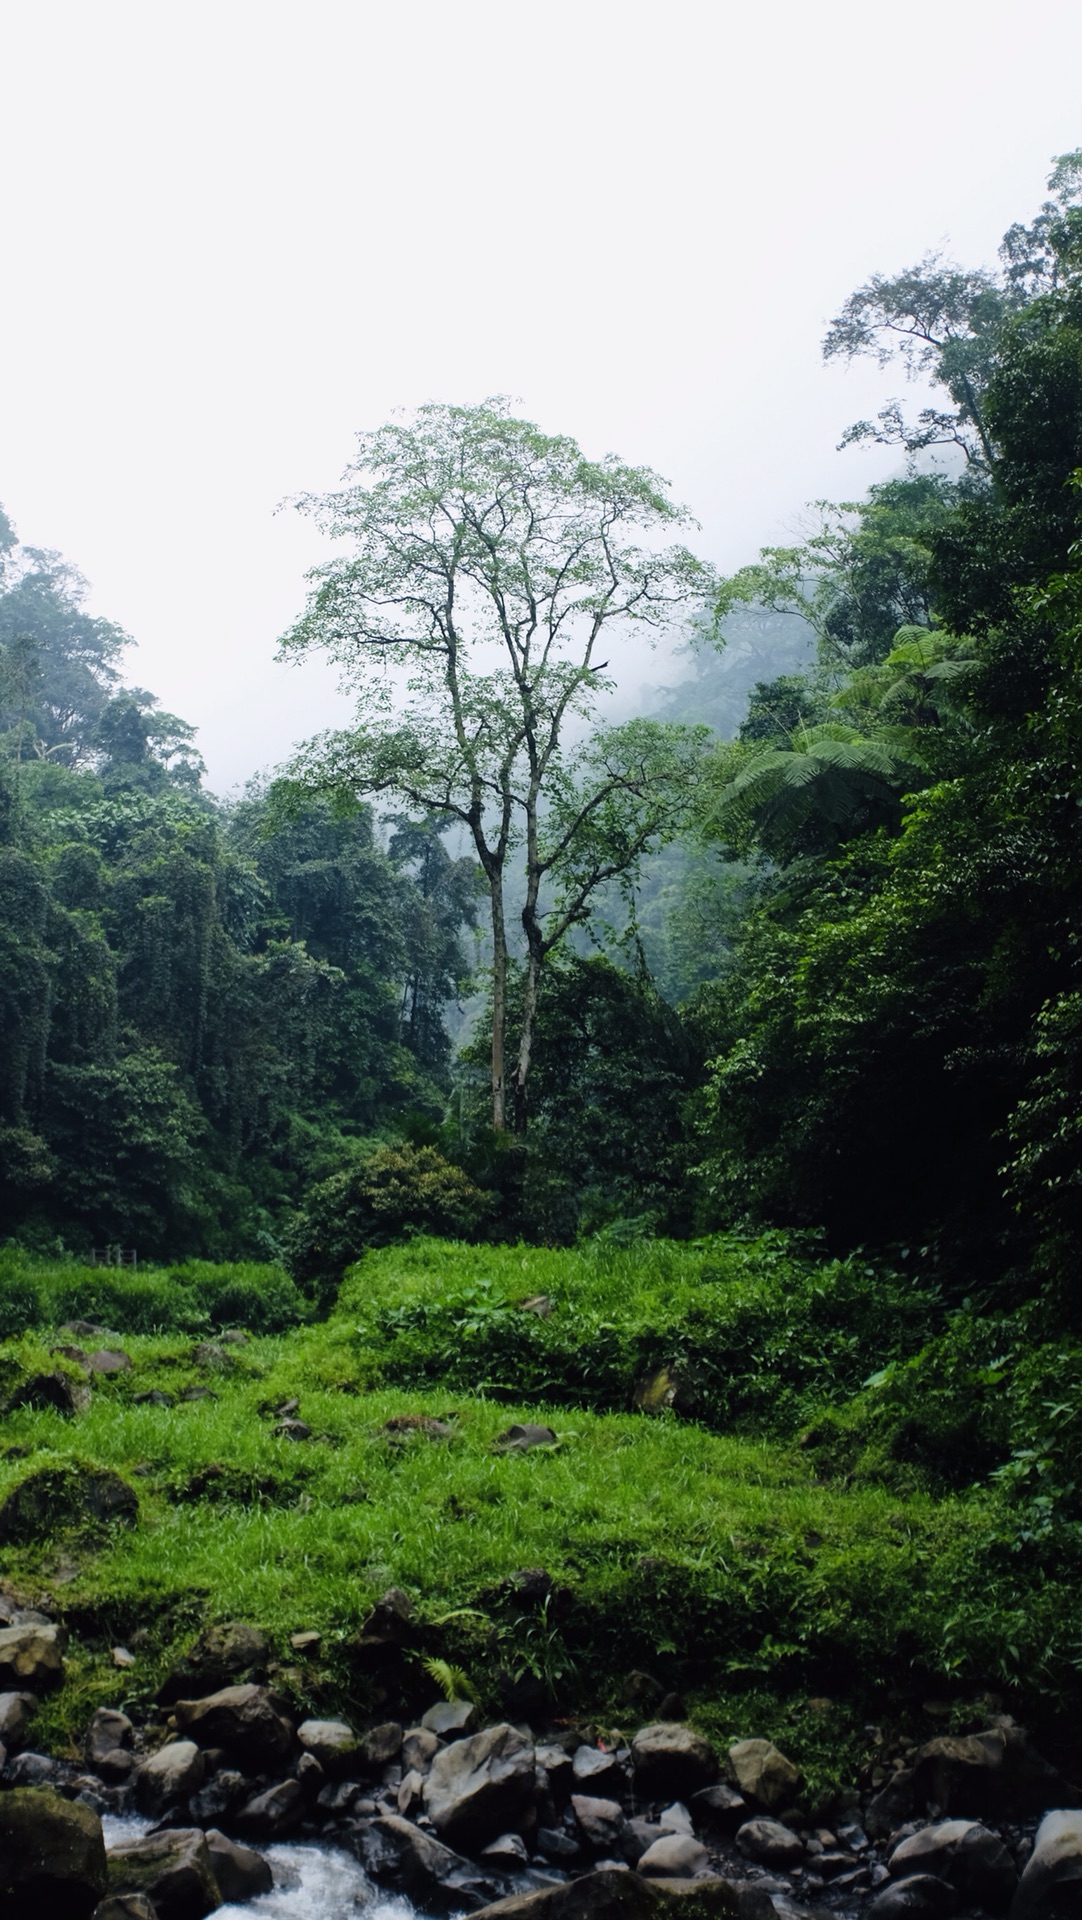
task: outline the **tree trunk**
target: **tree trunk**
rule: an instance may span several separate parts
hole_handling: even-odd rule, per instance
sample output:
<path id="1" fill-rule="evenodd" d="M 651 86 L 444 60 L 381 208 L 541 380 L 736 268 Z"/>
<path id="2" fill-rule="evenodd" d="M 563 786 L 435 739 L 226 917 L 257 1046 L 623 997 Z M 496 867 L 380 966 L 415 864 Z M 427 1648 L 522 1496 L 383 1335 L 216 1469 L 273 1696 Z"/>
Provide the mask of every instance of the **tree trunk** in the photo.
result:
<path id="1" fill-rule="evenodd" d="M 498 877 L 491 877 L 490 886 L 493 950 L 492 1037 L 492 1125 L 497 1133 L 506 1131 L 505 1041 L 507 1009 L 507 950 L 502 886 Z"/>
<path id="2" fill-rule="evenodd" d="M 524 1136 L 527 1130 L 528 1111 L 527 1102 L 527 1087 L 532 1055 L 532 1044 L 537 1006 L 541 956 L 531 950 L 528 958 L 522 1005 L 522 1022 L 518 1058 L 513 1086 L 513 1115 L 515 1136 Z"/>

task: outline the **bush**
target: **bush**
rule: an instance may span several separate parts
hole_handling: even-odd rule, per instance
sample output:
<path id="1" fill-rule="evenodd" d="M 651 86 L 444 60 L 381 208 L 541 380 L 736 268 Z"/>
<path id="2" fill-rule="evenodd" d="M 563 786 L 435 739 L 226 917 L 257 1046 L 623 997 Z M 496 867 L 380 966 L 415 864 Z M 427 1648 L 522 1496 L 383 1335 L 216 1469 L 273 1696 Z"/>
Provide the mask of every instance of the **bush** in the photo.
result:
<path id="1" fill-rule="evenodd" d="M 463 1240 L 477 1235 L 489 1210 L 490 1197 L 432 1147 L 404 1144 L 379 1148 L 371 1157 L 334 1175 L 311 1189 L 291 1232 L 287 1247 L 287 1262 L 295 1281 L 323 1302 L 332 1297 L 346 1269 L 370 1248 L 378 1248 L 420 1232 Z"/>
<path id="2" fill-rule="evenodd" d="M 194 1261 L 170 1269 L 148 1268 L 137 1271 L 34 1263 L 17 1251 L 5 1250 L 0 1257 L 0 1339 L 15 1337 L 34 1327 L 55 1326 L 76 1318 L 91 1321 L 118 1333 L 201 1332 L 239 1324 L 256 1333 L 276 1332 L 299 1323 L 309 1315 L 304 1297 L 280 1267 L 247 1262 L 222 1264 Z"/>

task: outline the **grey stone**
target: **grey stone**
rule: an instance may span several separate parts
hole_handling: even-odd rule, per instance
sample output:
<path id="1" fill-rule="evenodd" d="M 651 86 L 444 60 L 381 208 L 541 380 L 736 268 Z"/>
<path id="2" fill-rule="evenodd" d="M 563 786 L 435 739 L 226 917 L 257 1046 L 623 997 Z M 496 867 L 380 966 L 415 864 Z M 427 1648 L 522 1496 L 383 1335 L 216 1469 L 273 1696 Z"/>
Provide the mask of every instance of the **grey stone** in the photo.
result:
<path id="1" fill-rule="evenodd" d="M 711 1831 L 731 1833 L 748 1817 L 749 1809 L 743 1796 L 726 1783 L 720 1782 L 696 1792 L 691 1798 L 690 1807 L 695 1825 Z"/>
<path id="2" fill-rule="evenodd" d="M 101 1349 L 89 1354 L 86 1364 L 91 1373 L 105 1376 L 112 1375 L 131 1370 L 133 1364 L 129 1355 L 122 1350 Z"/>
<path id="3" fill-rule="evenodd" d="M 426 1811 L 441 1838 L 449 1844 L 469 1848 L 481 1845 L 514 1825 L 530 1803 L 535 1787 L 534 1743 L 504 1722 L 445 1747 L 434 1759 L 423 1789 Z"/>
<path id="4" fill-rule="evenodd" d="M 926 1827 L 901 1842 L 892 1852 L 887 1864 L 894 1879 L 931 1873 L 954 1887 L 959 1894 L 995 1912 L 1009 1906 L 1019 1881 L 1015 1864 L 999 1837 L 975 1821 L 951 1820 Z"/>
<path id="5" fill-rule="evenodd" d="M 614 1754 L 588 1745 L 581 1745 L 575 1753 L 571 1764 L 576 1790 L 607 1798 L 620 1797 L 627 1792 L 630 1784 L 627 1773 Z"/>
<path id="6" fill-rule="evenodd" d="M 84 1755 L 89 1765 L 94 1766 L 106 1756 L 120 1749 L 130 1748 L 135 1730 L 130 1719 L 122 1712 L 99 1707 L 93 1715 L 84 1740 Z"/>
<path id="7" fill-rule="evenodd" d="M 758 1817 L 745 1822 L 738 1830 L 735 1837 L 736 1848 L 745 1856 L 762 1864 L 776 1866 L 785 1869 L 801 1864 L 805 1858 L 804 1846 L 798 1835 L 778 1821 L 763 1817 Z"/>
<path id="8" fill-rule="evenodd" d="M 578 1840 L 559 1828 L 538 1828 L 536 1839 L 538 1851 L 547 1858 L 556 1862 L 578 1860 L 582 1858 L 582 1849 Z"/>
<path id="9" fill-rule="evenodd" d="M 199 1747 L 191 1739 L 169 1742 L 156 1753 L 141 1761 L 136 1768 L 133 1781 L 136 1804 L 143 1813 L 156 1816 L 172 1804 L 187 1798 L 201 1787 L 204 1775 L 204 1759 Z"/>
<path id="10" fill-rule="evenodd" d="M 908 1820 L 914 1811 L 913 1769 L 899 1769 L 870 1801 L 864 1813 L 864 1825 L 871 1840 L 883 1840 L 888 1838 Z"/>
<path id="11" fill-rule="evenodd" d="M 63 1677 L 63 1653 L 67 1643 L 67 1634 L 63 1628 L 55 1624 L 41 1625 L 31 1624 L 0 1629 L 0 1685 L 20 1691 L 25 1687 L 39 1691 L 59 1684 Z"/>
<path id="12" fill-rule="evenodd" d="M 423 1797 L 424 1777 L 418 1770 L 412 1769 L 405 1773 L 397 1788 L 396 1798 L 397 1812 L 404 1817 L 411 1818 L 423 1809 Z"/>
<path id="13" fill-rule="evenodd" d="M 571 1806 L 578 1826 L 584 1837 L 596 1848 L 614 1848 L 619 1847 L 625 1824 L 624 1811 L 618 1803 L 610 1799 L 574 1794 L 571 1797 Z"/>
<path id="14" fill-rule="evenodd" d="M 481 1858 L 515 1870 L 528 1864 L 528 1852 L 524 1842 L 518 1834 L 508 1833 L 499 1836 L 481 1850 Z"/>
<path id="15" fill-rule="evenodd" d="M 691 1834 L 695 1831 L 692 1818 L 686 1806 L 678 1801 L 668 1807 L 661 1809 L 657 1816 L 658 1825 L 665 1831 Z"/>
<path id="16" fill-rule="evenodd" d="M 717 1763 L 712 1747 L 704 1737 L 679 1722 L 661 1721 L 641 1729 L 633 1739 L 631 1749 L 636 1791 L 642 1797 L 655 1798 L 684 1797 L 712 1784 L 718 1775 Z"/>
<path id="17" fill-rule="evenodd" d="M 262 1630 L 241 1622 L 227 1622 L 208 1627 L 171 1671 L 157 1694 L 158 1703 L 168 1705 L 177 1699 L 201 1697 L 239 1681 L 260 1678 L 274 1652 L 269 1638 Z"/>
<path id="18" fill-rule="evenodd" d="M 29 1715 L 37 1701 L 32 1694 L 20 1691 L 0 1692 L 0 1739 L 10 1752 L 16 1750 L 24 1741 Z"/>
<path id="19" fill-rule="evenodd" d="M 17 1389 L 11 1401 L 12 1406 L 26 1405 L 41 1408 L 55 1408 L 63 1413 L 72 1415 L 84 1412 L 91 1403 L 91 1390 L 88 1384 L 65 1373 L 59 1371 L 50 1373 L 40 1373 L 25 1380 Z"/>
<path id="20" fill-rule="evenodd" d="M 126 1749 L 119 1748 L 100 1756 L 95 1765 L 96 1771 L 103 1781 L 118 1785 L 122 1784 L 131 1777 L 134 1766 L 134 1755 Z"/>
<path id="21" fill-rule="evenodd" d="M 438 1735 L 426 1728 L 420 1727 L 408 1730 L 404 1735 L 401 1755 L 403 1767 L 408 1771 L 414 1770 L 423 1775 L 427 1772 L 440 1746 Z"/>
<path id="22" fill-rule="evenodd" d="M 801 1782 L 800 1770 L 769 1741 L 751 1739 L 736 1743 L 729 1749 L 728 1760 L 737 1786 L 744 1795 L 768 1811 L 774 1811 L 791 1803 Z"/>
<path id="23" fill-rule="evenodd" d="M 557 1436 L 554 1430 L 546 1425 L 529 1422 L 513 1424 L 495 1439 L 494 1446 L 503 1450 L 525 1451 L 537 1446 L 551 1445 L 557 1442 Z"/>
<path id="24" fill-rule="evenodd" d="M 875 1895 L 868 1909 L 870 1920 L 944 1920 L 957 1911 L 959 1895 L 946 1882 L 930 1874 L 917 1874 L 884 1887 Z"/>
<path id="25" fill-rule="evenodd" d="M 230 1839 L 217 1828 L 207 1830 L 206 1839 L 213 1872 L 223 1899 L 227 1902 L 242 1902 L 269 1892 L 273 1889 L 273 1873 L 267 1860 L 259 1853 Z"/>
<path id="26" fill-rule="evenodd" d="M 736 1890 L 724 1879 L 709 1877 L 689 1879 L 647 1878 L 615 1862 L 564 1884 L 513 1895 L 482 1909 L 473 1920 L 679 1920 L 682 1913 L 693 1915 L 695 1920 L 736 1920 L 737 1915 L 746 1920 Z M 747 1916 L 747 1920 L 761 1920 L 757 1914 Z"/>
<path id="27" fill-rule="evenodd" d="M 6 1893 L 5 1910 L 13 1915 L 64 1915 L 67 1920 L 87 1920 L 107 1889 L 105 1849 L 100 1818 L 85 1806 L 65 1800 L 50 1790 L 18 1787 L 0 1796 L 0 1899 Z"/>
<path id="28" fill-rule="evenodd" d="M 145 1896 L 137 1894 L 109 1896 L 95 1908 L 92 1920 L 158 1920 L 154 1908 Z"/>
<path id="29" fill-rule="evenodd" d="M 972 1736 L 943 1736 L 927 1743 L 918 1753 L 912 1770 L 915 1805 L 928 1807 L 946 1815 L 1011 1818 L 1078 1806 L 1080 1797 L 1032 1745 L 1025 1730 L 1003 1715 L 997 1725 Z"/>
<path id="30" fill-rule="evenodd" d="M 543 1744 L 535 1748 L 535 1762 L 544 1774 L 548 1790 L 557 1802 L 566 1799 L 575 1785 L 575 1776 L 572 1755 L 556 1744 Z"/>
<path id="31" fill-rule="evenodd" d="M 1058 1809 L 1046 1814 L 1036 1833 L 1032 1852 L 1026 1864 L 1011 1907 L 1010 1920 L 1065 1920 L 1065 1916 L 1082 1914 L 1082 1813 L 1075 1809 Z"/>
<path id="32" fill-rule="evenodd" d="M 680 1833 L 664 1834 L 650 1846 L 639 1860 L 637 1870 L 642 1875 L 681 1878 L 691 1878 L 703 1876 L 709 1869 L 709 1856 L 706 1848 L 692 1836 Z"/>
<path id="33" fill-rule="evenodd" d="M 386 1722 L 368 1731 L 363 1737 L 361 1743 L 361 1755 L 363 1763 L 368 1769 L 379 1770 L 400 1760 L 403 1743 L 403 1728 L 398 1722 Z"/>
<path id="34" fill-rule="evenodd" d="M 251 1797 L 252 1783 L 240 1772 L 232 1769 L 220 1768 L 189 1801 L 191 1817 L 202 1826 L 207 1827 L 230 1815 L 235 1808 Z"/>
<path id="35" fill-rule="evenodd" d="M 107 1860 L 109 1894 L 114 1897 L 139 1893 L 147 1898 L 159 1920 L 202 1920 L 222 1904 L 204 1833 L 197 1828 L 170 1828 L 110 1848 Z"/>
<path id="36" fill-rule="evenodd" d="M 335 1720 L 306 1720 L 297 1730 L 297 1740 L 301 1747 L 315 1758 L 329 1777 L 340 1779 L 359 1755 L 359 1744 L 353 1728 L 347 1722 Z"/>
<path id="37" fill-rule="evenodd" d="M 10 1786 L 27 1788 L 44 1786 L 52 1780 L 57 1771 L 57 1764 L 53 1757 L 33 1752 L 22 1752 L 9 1761 L 5 1770 L 5 1780 Z"/>
<path id="38" fill-rule="evenodd" d="M 284 1757 L 292 1747 L 294 1735 L 292 1724 L 278 1708 L 266 1688 L 247 1683 L 222 1689 L 202 1699 L 177 1701 L 174 1710 L 178 1730 L 189 1735 L 202 1746 L 220 1746 L 229 1753 L 255 1766 L 270 1765 Z"/>
<path id="39" fill-rule="evenodd" d="M 300 1823 L 304 1809 L 304 1791 L 296 1779 L 286 1779 L 254 1797 L 235 1815 L 235 1823 L 239 1831 L 253 1838 L 276 1838 L 291 1831 Z"/>
<path id="40" fill-rule="evenodd" d="M 426 1711 L 421 1720 L 421 1728 L 436 1735 L 438 1739 L 445 1740 L 455 1735 L 469 1732 L 476 1728 L 478 1716 L 474 1703 L 458 1701 L 442 1701 Z"/>
<path id="41" fill-rule="evenodd" d="M 379 1882 L 390 1885 L 413 1899 L 427 1903 L 437 1896 L 441 1905 L 445 1903 L 442 1889 L 467 1886 L 478 1877 L 474 1867 L 454 1851 L 399 1815 L 386 1815 L 369 1822 L 349 1837 L 349 1843 L 369 1874 Z"/>

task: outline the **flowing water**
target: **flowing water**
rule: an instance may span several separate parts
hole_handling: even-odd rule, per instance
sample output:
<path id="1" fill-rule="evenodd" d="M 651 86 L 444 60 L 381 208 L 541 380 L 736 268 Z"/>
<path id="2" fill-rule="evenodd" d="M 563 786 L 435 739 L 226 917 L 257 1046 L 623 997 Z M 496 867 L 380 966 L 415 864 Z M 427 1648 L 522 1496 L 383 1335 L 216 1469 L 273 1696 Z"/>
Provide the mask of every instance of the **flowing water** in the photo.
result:
<path id="1" fill-rule="evenodd" d="M 319 1843 L 284 1842 L 270 1844 L 260 1850 L 272 1867 L 275 1884 L 272 1892 L 241 1904 L 230 1903 L 217 1910 L 216 1920 L 361 1920 L 419 1920 L 423 1919 L 405 1898 L 389 1896 L 375 1889 L 359 1864 L 345 1852 Z M 149 1823 L 141 1819 L 105 1816 L 102 1823 L 107 1847 L 138 1839 L 148 1830 Z"/>

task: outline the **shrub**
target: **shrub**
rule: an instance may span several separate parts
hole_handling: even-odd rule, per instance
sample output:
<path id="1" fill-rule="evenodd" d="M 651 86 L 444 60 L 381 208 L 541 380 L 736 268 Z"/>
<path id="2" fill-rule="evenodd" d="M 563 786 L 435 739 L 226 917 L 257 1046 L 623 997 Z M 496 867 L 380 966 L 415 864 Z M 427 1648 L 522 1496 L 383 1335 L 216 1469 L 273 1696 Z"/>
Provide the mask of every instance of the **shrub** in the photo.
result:
<path id="1" fill-rule="evenodd" d="M 489 1209 L 490 1197 L 432 1147 L 403 1144 L 379 1148 L 370 1157 L 334 1175 L 311 1189 L 290 1235 L 286 1259 L 295 1281 L 321 1300 L 331 1297 L 345 1270 L 369 1248 L 381 1247 L 419 1232 L 455 1239 L 469 1238 L 477 1234 Z"/>

